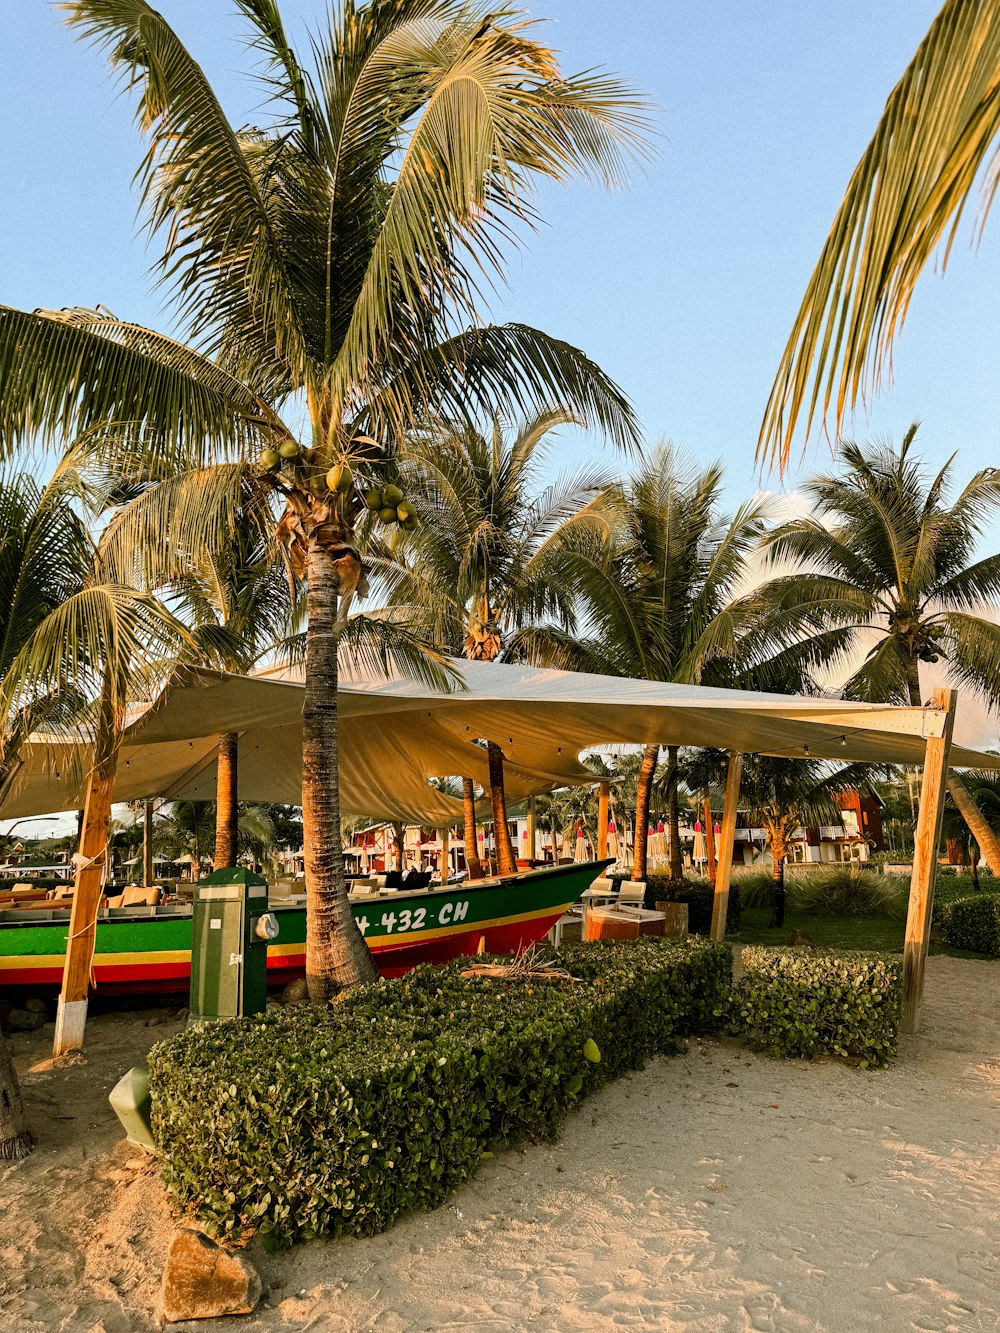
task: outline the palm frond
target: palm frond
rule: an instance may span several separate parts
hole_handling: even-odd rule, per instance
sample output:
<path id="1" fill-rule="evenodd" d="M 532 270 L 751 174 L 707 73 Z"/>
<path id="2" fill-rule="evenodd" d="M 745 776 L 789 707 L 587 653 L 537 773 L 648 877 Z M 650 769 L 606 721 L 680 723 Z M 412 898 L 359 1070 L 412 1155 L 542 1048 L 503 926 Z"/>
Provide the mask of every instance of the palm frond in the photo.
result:
<path id="1" fill-rule="evenodd" d="M 106 312 L 77 310 L 24 312 L 0 305 L 0 450 L 7 453 L 19 443 L 64 441 L 87 432 L 104 432 L 116 425 L 152 447 L 204 458 L 206 451 L 242 452 L 261 435 L 262 407 L 244 387 L 200 355 L 152 332 L 117 320 Z"/>
<path id="2" fill-rule="evenodd" d="M 757 459 L 786 467 L 796 426 L 804 412 L 807 437 L 816 417 L 825 420 L 832 406 L 837 434 L 846 409 L 880 380 L 890 362 L 893 341 L 906 316 L 917 279 L 942 240 L 944 267 L 966 203 L 1000 133 L 1000 7 L 995 0 L 947 0 L 887 103 L 877 130 L 854 172 L 799 309 L 769 399 L 758 441 Z M 1000 173 L 991 168 L 984 187 L 980 216 L 985 219 L 1000 179 Z"/>
<path id="3" fill-rule="evenodd" d="M 237 135 L 230 125 L 206 77 L 161 14 L 143 0 L 69 0 L 66 20 L 78 29 L 82 38 L 107 51 L 112 65 L 128 89 L 139 93 L 138 122 L 151 141 L 139 175 L 150 232 L 164 232 L 164 253 L 159 265 L 161 277 L 170 287 L 180 318 L 196 328 L 206 348 L 218 350 L 224 333 L 232 340 L 243 323 L 251 334 L 265 328 L 280 357 L 304 377 L 307 360 L 300 296 L 266 202 Z"/>

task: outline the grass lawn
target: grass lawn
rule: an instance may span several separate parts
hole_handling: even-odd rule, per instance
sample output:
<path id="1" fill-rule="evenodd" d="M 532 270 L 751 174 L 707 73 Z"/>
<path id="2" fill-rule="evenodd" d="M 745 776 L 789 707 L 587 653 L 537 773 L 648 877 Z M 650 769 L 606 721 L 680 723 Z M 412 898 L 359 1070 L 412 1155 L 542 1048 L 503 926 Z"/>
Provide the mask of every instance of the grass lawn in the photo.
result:
<path id="1" fill-rule="evenodd" d="M 784 927 L 776 930 L 768 927 L 769 908 L 743 908 L 740 930 L 726 936 L 735 944 L 787 945 L 792 932 L 796 930 L 808 937 L 813 944 L 820 947 L 902 953 L 905 925 L 904 921 L 883 917 L 864 918 L 807 914 L 786 910 Z M 929 949 L 930 954 L 941 954 L 956 957 L 983 958 L 983 955 L 932 942 Z"/>

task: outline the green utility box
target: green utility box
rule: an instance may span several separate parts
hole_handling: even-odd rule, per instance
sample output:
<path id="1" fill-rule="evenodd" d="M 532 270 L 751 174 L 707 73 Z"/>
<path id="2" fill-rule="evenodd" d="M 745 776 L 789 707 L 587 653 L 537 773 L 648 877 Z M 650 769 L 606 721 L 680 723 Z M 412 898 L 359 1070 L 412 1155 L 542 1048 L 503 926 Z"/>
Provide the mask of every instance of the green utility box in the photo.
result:
<path id="1" fill-rule="evenodd" d="M 278 934 L 277 918 L 268 911 L 268 882 L 255 873 L 240 867 L 217 870 L 196 884 L 193 905 L 193 927 L 189 1014 L 189 1025 L 226 1017 L 249 1016 L 265 1011 L 267 946 Z"/>

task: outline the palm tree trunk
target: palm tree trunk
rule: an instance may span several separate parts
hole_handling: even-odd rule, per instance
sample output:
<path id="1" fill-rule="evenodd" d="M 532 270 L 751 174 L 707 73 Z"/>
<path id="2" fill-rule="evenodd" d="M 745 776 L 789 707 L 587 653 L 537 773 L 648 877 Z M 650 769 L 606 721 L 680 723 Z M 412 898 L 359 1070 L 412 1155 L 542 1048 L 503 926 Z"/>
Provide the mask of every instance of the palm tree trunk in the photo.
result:
<path id="1" fill-rule="evenodd" d="M 347 895 L 340 828 L 338 721 L 337 688 L 338 683 L 336 618 L 339 586 L 338 566 L 329 550 L 314 540 L 309 545 L 306 574 L 308 579 L 305 683 L 303 715 L 302 788 L 307 915 L 306 934 L 306 977 L 310 1001 L 317 1004 L 326 1002 L 346 988 L 376 980 L 378 971 L 353 917 Z"/>
<path id="2" fill-rule="evenodd" d="M 484 877 L 483 867 L 478 854 L 474 784 L 472 778 L 462 777 L 463 789 L 464 819 L 463 833 L 466 865 L 469 880 L 478 880 Z"/>
<path id="3" fill-rule="evenodd" d="M 503 769 L 503 755 L 500 747 L 491 741 L 487 741 L 487 745 L 494 833 L 494 843 L 497 860 L 497 873 L 503 875 L 516 873 L 516 864 L 507 825 Z"/>
<path id="4" fill-rule="evenodd" d="M 651 790 L 659 749 L 659 745 L 646 745 L 638 777 L 637 786 L 632 880 L 646 881 L 647 876 L 647 844 L 649 821 L 649 811 Z"/>
<path id="5" fill-rule="evenodd" d="M 956 771 L 949 769 L 946 781 L 947 789 L 955 805 L 961 814 L 970 832 L 977 842 L 989 868 L 994 875 L 1000 877 L 1000 841 L 982 814 L 973 796 Z M 921 707 L 921 697 L 918 660 L 911 654 L 907 664 L 907 677 L 911 707 Z"/>
<path id="6" fill-rule="evenodd" d="M 26 1125 L 20 1089 L 9 1048 L 5 1038 L 0 1033 L 0 1161 L 20 1161 L 32 1151 L 33 1139 Z"/>
<path id="7" fill-rule="evenodd" d="M 677 783 L 678 746 L 669 746 L 667 750 L 668 810 L 670 878 L 675 881 L 683 879 L 683 866 L 680 842 L 679 825 L 679 805 Z"/>
<path id="8" fill-rule="evenodd" d="M 398 873 L 402 874 L 404 863 L 404 845 L 405 833 L 403 824 L 397 821 L 392 824 L 393 833 L 394 855 L 394 870 Z"/>
<path id="9" fill-rule="evenodd" d="M 235 866 L 238 853 L 237 810 L 238 780 L 238 733 L 223 733 L 219 737 L 217 768 L 217 795 L 214 870 Z"/>
<path id="10" fill-rule="evenodd" d="M 781 928 L 784 923 L 786 901 L 785 886 L 785 862 L 787 854 L 787 847 L 782 838 L 776 836 L 772 829 L 771 845 L 772 855 L 772 895 L 771 904 L 772 908 L 769 926 L 773 928 Z"/>
<path id="11" fill-rule="evenodd" d="M 990 870 L 996 876 L 1000 876 L 1000 841 L 980 810 L 973 796 L 958 773 L 950 769 L 947 775 L 947 790 L 979 847 Z"/>

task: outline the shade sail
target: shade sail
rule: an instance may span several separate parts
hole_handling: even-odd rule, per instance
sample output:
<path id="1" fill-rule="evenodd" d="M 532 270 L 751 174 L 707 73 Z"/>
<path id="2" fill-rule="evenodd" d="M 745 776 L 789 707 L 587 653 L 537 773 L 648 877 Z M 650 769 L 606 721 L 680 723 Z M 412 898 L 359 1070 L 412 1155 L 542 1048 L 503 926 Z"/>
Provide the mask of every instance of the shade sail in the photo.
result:
<path id="1" fill-rule="evenodd" d="M 906 708 L 642 681 L 494 663 L 453 662 L 462 689 L 446 694 L 406 678 L 374 679 L 343 671 L 339 693 L 341 802 L 345 813 L 433 825 L 457 822 L 462 804 L 428 785 L 432 777 L 467 776 L 487 786 L 486 756 L 477 739 L 491 739 L 504 750 L 507 793 L 513 801 L 559 786 L 595 781 L 578 757 L 582 751 L 612 744 L 710 745 L 749 753 L 883 763 L 922 764 L 926 738 L 942 734 L 944 714 L 932 708 Z M 180 669 L 157 700 L 140 712 L 125 730 L 114 799 L 213 799 L 217 740 L 225 731 L 239 734 L 238 798 L 301 803 L 302 673 L 290 668 L 247 677 L 194 668 Z M 0 805 L 0 817 L 11 818 L 79 807 L 91 749 L 84 739 L 69 743 L 37 737 L 25 748 L 21 771 Z M 997 757 L 954 746 L 951 759 L 955 767 L 992 767 Z"/>

